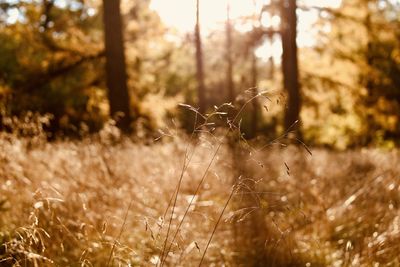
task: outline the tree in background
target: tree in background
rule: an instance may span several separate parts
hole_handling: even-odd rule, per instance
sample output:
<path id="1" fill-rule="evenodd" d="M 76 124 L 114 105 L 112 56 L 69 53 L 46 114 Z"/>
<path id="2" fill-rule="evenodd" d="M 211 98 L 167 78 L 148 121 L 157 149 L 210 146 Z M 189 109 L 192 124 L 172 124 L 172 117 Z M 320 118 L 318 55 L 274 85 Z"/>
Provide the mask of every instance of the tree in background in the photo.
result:
<path id="1" fill-rule="evenodd" d="M 205 89 L 204 76 L 203 54 L 202 47 L 202 43 L 200 29 L 200 0 L 196 0 L 196 15 L 195 36 L 196 58 L 196 74 L 198 86 L 198 99 L 199 111 L 201 114 L 205 113 L 206 109 Z"/>
<path id="2" fill-rule="evenodd" d="M 287 129 L 296 130 L 296 135 L 301 136 L 299 125 L 297 122 L 300 116 L 301 102 L 301 98 L 299 78 L 298 56 L 296 39 L 297 33 L 297 19 L 296 12 L 297 8 L 296 1 L 289 0 L 279 1 L 271 1 L 267 4 L 263 4 L 258 17 L 259 22 L 257 27 L 253 27 L 251 31 L 249 44 L 254 51 L 258 45 L 267 42 L 273 44 L 276 40 L 275 36 L 278 36 L 282 44 L 282 58 L 281 67 L 283 82 L 283 87 L 287 94 L 288 100 L 286 104 L 286 109 L 283 111 L 284 115 L 283 125 L 285 130 Z M 270 85 L 275 86 L 276 81 L 274 75 L 274 62 L 273 57 L 270 57 L 267 64 L 268 69 L 265 78 L 270 81 Z M 257 59 L 255 55 L 251 58 L 252 64 L 251 70 L 253 82 L 251 86 L 255 86 L 257 78 Z M 268 21 L 279 14 L 280 18 L 280 29 L 270 21 L 265 26 L 260 22 L 265 15 Z M 252 132 L 256 132 L 257 126 L 254 122 L 259 119 L 257 117 L 257 112 L 253 112 Z M 254 110 L 257 110 L 257 103 L 254 103 Z M 253 16 L 252 21 L 258 16 Z"/>
<path id="3" fill-rule="evenodd" d="M 296 0 L 283 0 L 281 3 L 281 27 L 282 49 L 283 52 L 282 57 L 282 63 L 283 81 L 284 87 L 288 94 L 287 108 L 285 114 L 285 122 L 284 120 L 285 129 L 289 129 L 295 123 L 299 120 L 299 116 L 301 107 L 301 101 L 299 77 L 296 36 L 297 36 L 297 17 L 296 13 L 297 7 Z M 294 129 L 300 130 L 297 123 Z"/>
<path id="4" fill-rule="evenodd" d="M 400 5 L 390 1 L 370 0 L 363 0 L 362 6 L 364 10 L 364 16 L 361 20 L 361 24 L 364 29 L 366 40 L 359 52 L 365 55 L 361 58 L 360 67 L 364 66 L 365 70 L 361 72 L 360 83 L 366 90 L 366 94 L 362 98 L 362 103 L 365 108 L 367 131 L 371 135 L 367 138 L 366 143 L 373 141 L 373 139 L 390 140 L 399 140 L 400 136 L 400 60 L 399 56 L 400 50 L 399 38 L 400 36 L 398 17 L 400 13 Z"/>
<path id="5" fill-rule="evenodd" d="M 109 117 L 110 109 L 105 70 L 104 34 L 105 30 L 100 1 L 88 1 L 72 0 L 60 1 L 45 0 L 41 1 L 7 1 L 0 4 L 0 111 L 5 117 L 12 116 L 23 117 L 26 112 L 30 111 L 42 114 L 51 113 L 53 116 L 48 130 L 53 133 L 78 135 L 81 128 L 97 131 Z M 192 61 L 189 50 L 186 45 L 180 49 L 176 49 L 177 45 L 164 39 L 165 28 L 156 13 L 150 9 L 148 0 L 139 0 L 125 4 L 121 14 L 128 24 L 124 27 L 126 58 L 126 67 L 131 114 L 135 118 L 140 118 L 139 122 L 135 120 L 135 124 L 142 123 L 147 130 L 160 127 L 162 120 L 171 112 L 172 108 L 183 88 L 193 91 L 195 79 L 190 72 Z M 162 98 L 163 102 L 156 105 L 158 109 L 150 108 L 155 106 L 153 102 Z"/>
<path id="6" fill-rule="evenodd" d="M 120 0 L 103 0 L 103 11 L 105 44 L 106 66 L 107 85 L 110 108 L 110 113 L 111 117 L 119 116 L 121 118 L 117 118 L 117 126 L 124 131 L 129 131 L 131 119 L 130 110 L 130 103 L 127 85 L 127 80 L 122 29 L 122 22 L 120 10 Z"/>
<path id="7" fill-rule="evenodd" d="M 234 102 L 235 98 L 235 93 L 233 77 L 233 69 L 232 48 L 232 22 L 230 16 L 230 4 L 229 0 L 227 2 L 227 8 L 226 29 L 226 58 L 227 70 L 226 81 L 226 85 L 228 96 L 228 101 L 232 103 Z"/>
<path id="8" fill-rule="evenodd" d="M 90 108 L 97 109 L 96 105 L 90 105 L 91 89 L 97 87 L 101 78 L 101 72 L 93 72 L 94 66 L 101 64 L 103 53 L 101 45 L 101 40 L 96 33 L 100 29 L 98 16 L 88 14 L 89 6 L 77 1 L 70 1 L 70 5 L 62 6 L 56 1 L 44 0 L 46 1 L 7 1 L 0 5 L 0 87 L 1 102 L 4 106 L 2 113 L 7 116 L 22 116 L 29 111 L 41 113 L 51 113 L 53 117 L 48 130 L 53 134 L 62 128 L 66 131 L 78 132 L 77 126 L 82 122 L 88 123 L 91 129 L 96 129 L 98 121 L 102 119 L 99 112 L 89 112 Z M 10 21 L 10 16 L 13 12 L 18 14 L 18 19 Z"/>
<path id="9" fill-rule="evenodd" d="M 237 95 L 246 96 L 236 100 L 248 99 L 245 90 L 257 85 L 270 92 L 269 97 L 283 97 L 282 87 L 287 90 L 288 100 L 287 111 L 276 101 L 270 101 L 258 115 L 250 105 L 244 112 L 241 128 L 247 137 L 253 137 L 257 131 L 270 137 L 285 130 L 297 120 L 301 108 L 302 118 L 302 134 L 308 144 L 321 144 L 342 148 L 373 143 L 386 144 L 400 139 L 399 68 L 399 24 L 400 4 L 392 0 L 345 0 L 338 9 L 323 6 L 298 5 L 299 12 L 319 11 L 320 19 L 313 27 L 313 32 L 319 27 L 314 45 L 296 48 L 296 1 L 289 0 L 257 1 L 257 9 L 266 16 L 256 23 L 251 31 L 250 17 L 236 18 L 229 17 L 225 26 L 216 28 L 205 38 L 200 35 L 199 8 L 194 43 L 191 34 L 182 35 L 163 25 L 148 0 L 126 1 L 120 14 L 126 22 L 123 32 L 126 42 L 116 49 L 122 59 L 124 44 L 126 58 L 118 68 L 127 70 L 106 76 L 104 41 L 105 27 L 101 10 L 101 1 L 64 0 L 16 1 L 7 0 L 0 3 L 0 110 L 3 117 L 17 116 L 22 117 L 29 111 L 54 114 L 49 131 L 76 135 L 82 128 L 97 131 L 109 117 L 110 106 L 113 114 L 130 111 L 130 115 L 135 119 L 135 127 L 140 124 L 147 133 L 164 126 L 181 111 L 175 108 L 180 101 L 199 106 L 199 110 L 204 113 L 209 107 L 233 100 L 228 91 L 234 87 Z M 279 72 L 272 78 L 274 65 L 254 57 L 254 50 L 265 42 L 277 43 L 281 33 L 284 52 L 282 66 L 283 78 Z M 114 78 L 126 85 L 118 86 L 130 100 L 107 89 L 106 77 Z M 192 130 L 192 117 L 179 117 L 180 125 Z M 281 25 L 275 20 L 271 30 L 267 20 L 278 17 L 281 11 Z M 108 101 L 113 96 L 123 101 Z M 119 27 L 112 27 L 112 35 Z M 112 64 L 114 72 L 118 64 Z M 104 19 L 112 14 L 106 12 Z M 301 69 L 296 65 L 301 61 Z"/>
<path id="10" fill-rule="evenodd" d="M 252 28 L 249 39 L 248 49 L 248 54 L 250 54 L 251 66 L 250 70 L 251 78 L 251 89 L 253 93 L 252 96 L 255 97 L 252 102 L 251 127 L 251 137 L 257 136 L 258 132 L 258 128 L 260 117 L 260 107 L 259 100 L 257 97 L 259 91 L 258 88 L 259 77 L 258 72 L 258 59 L 256 55 L 256 49 L 259 45 L 260 41 L 259 38 L 254 38 L 253 33 L 257 32 L 257 25 L 260 24 L 260 17 L 257 11 L 257 1 L 253 0 L 254 9 L 254 13 L 251 19 Z"/>
<path id="11" fill-rule="evenodd" d="M 259 91 L 258 88 L 258 60 L 254 50 L 253 50 L 251 54 L 251 89 L 253 93 L 253 97 L 255 97 L 252 102 L 252 106 L 253 110 L 252 109 L 251 130 L 251 136 L 253 137 L 257 136 L 258 131 L 260 107 L 259 103 L 259 99 L 257 97 Z"/>
<path id="12" fill-rule="evenodd" d="M 399 138 L 400 121 L 399 117 L 400 111 L 400 79 L 400 61 L 398 56 L 400 52 L 399 39 L 399 26 L 398 17 L 400 13 L 400 5 L 394 1 L 370 0 L 344 0 L 338 9 L 322 9 L 321 20 L 332 29 L 324 34 L 316 48 L 321 63 L 321 58 L 327 58 L 328 63 L 324 68 L 314 64 L 311 68 L 315 68 L 314 72 L 319 72 L 320 81 L 328 88 L 324 94 L 331 94 L 329 111 L 322 109 L 325 103 L 316 102 L 318 112 L 326 115 L 321 120 L 326 122 L 318 127 L 321 129 L 334 120 L 336 126 L 330 126 L 329 133 L 333 128 L 341 129 L 339 133 L 348 145 L 354 146 L 378 143 L 396 142 Z M 307 74 L 308 82 L 315 78 Z M 323 134 L 318 134 L 320 139 Z"/>

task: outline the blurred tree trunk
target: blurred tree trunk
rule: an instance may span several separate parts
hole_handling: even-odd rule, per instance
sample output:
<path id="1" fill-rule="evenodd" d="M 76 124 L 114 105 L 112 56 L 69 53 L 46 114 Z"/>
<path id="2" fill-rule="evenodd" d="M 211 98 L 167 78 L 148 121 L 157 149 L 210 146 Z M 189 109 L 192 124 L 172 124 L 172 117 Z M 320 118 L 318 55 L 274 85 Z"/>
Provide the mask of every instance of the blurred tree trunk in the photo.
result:
<path id="1" fill-rule="evenodd" d="M 235 98 L 234 86 L 233 77 L 233 69 L 232 48 L 232 23 L 230 17 L 230 5 L 229 0 L 228 1 L 227 6 L 227 10 L 226 31 L 226 50 L 227 72 L 227 83 L 228 101 L 232 103 L 234 102 Z"/>
<path id="2" fill-rule="evenodd" d="M 204 114 L 206 110 L 205 88 L 204 77 L 203 55 L 202 48 L 202 44 L 200 30 L 200 11 L 199 0 L 197 0 L 196 5 L 196 15 L 195 36 L 196 58 L 197 81 L 198 83 L 198 97 L 199 113 Z"/>
<path id="3" fill-rule="evenodd" d="M 251 127 L 252 137 L 256 137 L 257 135 L 258 130 L 259 110 L 259 101 L 257 97 L 258 91 L 258 71 L 257 64 L 258 66 L 257 55 L 256 57 L 255 52 L 253 49 L 252 54 L 251 75 L 252 78 L 251 85 L 253 89 L 253 97 L 255 97 L 252 102 L 253 107 L 252 118 Z"/>
<path id="4" fill-rule="evenodd" d="M 43 14 L 41 18 L 41 26 L 42 26 L 44 31 L 48 29 L 49 24 L 51 20 L 51 16 L 50 14 L 52 9 L 54 5 L 54 0 L 43 0 L 42 5 L 43 3 Z"/>
<path id="5" fill-rule="evenodd" d="M 370 1 L 368 0 L 364 2 L 365 13 L 364 26 L 366 30 L 367 34 L 367 41 L 365 57 L 368 69 L 367 68 L 368 75 L 366 75 L 367 80 L 366 83 L 366 87 L 369 93 L 371 93 L 373 89 L 373 75 L 372 71 L 373 67 L 373 53 L 372 48 L 374 36 L 373 35 L 372 29 L 371 12 L 369 7 Z"/>
<path id="6" fill-rule="evenodd" d="M 271 55 L 271 57 L 269 57 L 268 62 L 268 79 L 270 80 L 274 80 L 275 78 L 275 64 L 274 59 Z"/>
<path id="7" fill-rule="evenodd" d="M 369 7 L 370 1 L 368 0 L 363 3 L 365 9 L 365 13 L 364 26 L 366 30 L 367 35 L 367 39 L 365 55 L 365 61 L 367 66 L 366 70 L 365 81 L 365 86 L 367 90 L 368 94 L 366 104 L 372 106 L 375 102 L 370 100 L 374 99 L 374 84 L 373 80 L 374 78 L 373 53 L 372 49 L 374 36 L 373 35 L 372 29 L 371 12 Z M 373 117 L 369 114 L 366 121 L 369 132 L 375 132 L 374 121 Z M 372 141 L 370 136 L 364 138 L 368 139 L 364 143 L 369 143 Z"/>
<path id="8" fill-rule="evenodd" d="M 122 130 L 126 132 L 130 131 L 130 124 L 131 120 L 130 111 L 130 100 L 127 85 L 127 79 L 122 27 L 122 20 L 120 10 L 120 0 L 103 0 L 103 16 L 104 22 L 105 44 L 106 66 L 107 85 L 110 108 L 110 115 L 117 120 L 117 126 Z"/>
<path id="9" fill-rule="evenodd" d="M 253 111 L 252 109 L 251 130 L 251 137 L 253 138 L 257 136 L 258 128 L 259 112 L 260 114 L 259 107 L 259 101 L 257 96 L 258 94 L 258 62 L 256 54 L 256 49 L 258 44 L 258 40 L 251 40 L 251 46 L 250 50 L 251 56 L 251 85 L 253 92 L 253 96 L 254 98 L 252 103 Z M 260 23 L 260 16 L 257 11 L 257 1 L 253 0 L 253 5 L 255 11 L 253 15 L 252 28 L 252 32 L 256 32 L 256 22 Z"/>
<path id="10" fill-rule="evenodd" d="M 285 129 L 290 128 L 299 118 L 301 106 L 301 100 L 298 69 L 297 44 L 296 42 L 297 28 L 297 23 L 296 8 L 297 10 L 296 0 L 283 0 L 281 3 L 281 32 L 283 53 L 282 56 L 282 67 L 284 87 L 288 94 L 288 106 L 285 115 Z M 299 124 L 297 124 L 291 128 L 296 130 L 296 135 L 301 136 Z"/>

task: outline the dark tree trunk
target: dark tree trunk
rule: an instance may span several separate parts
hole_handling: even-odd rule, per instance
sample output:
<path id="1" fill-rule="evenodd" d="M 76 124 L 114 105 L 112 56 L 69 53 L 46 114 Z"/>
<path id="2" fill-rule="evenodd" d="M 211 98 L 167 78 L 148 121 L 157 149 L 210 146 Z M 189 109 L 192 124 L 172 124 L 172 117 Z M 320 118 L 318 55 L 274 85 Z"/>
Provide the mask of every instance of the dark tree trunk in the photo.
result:
<path id="1" fill-rule="evenodd" d="M 195 35 L 196 57 L 196 69 L 197 73 L 198 91 L 198 97 L 199 113 L 204 114 L 206 110 L 205 88 L 204 77 L 203 54 L 202 49 L 202 45 L 200 31 L 200 17 L 199 19 L 200 11 L 199 0 L 197 0 L 196 5 L 196 16 Z"/>
<path id="2" fill-rule="evenodd" d="M 235 94 L 233 78 L 233 69 L 232 48 L 232 25 L 230 17 L 230 6 L 228 2 L 227 8 L 227 12 L 226 31 L 226 51 L 227 73 L 227 83 L 228 101 L 233 103 L 235 99 Z"/>
<path id="3" fill-rule="evenodd" d="M 282 67 L 284 87 L 288 94 L 288 98 L 287 107 L 285 115 L 285 129 L 292 127 L 291 129 L 297 130 L 297 137 L 301 135 L 299 130 L 299 124 L 293 125 L 297 120 L 298 122 L 301 106 L 301 100 L 298 69 L 297 44 L 296 45 L 297 23 L 296 8 L 297 10 L 296 0 L 283 0 L 281 3 L 281 12 L 282 24 L 281 29 L 283 53 L 282 58 Z"/>
<path id="4" fill-rule="evenodd" d="M 103 0 L 103 17 L 104 21 L 105 43 L 106 65 L 106 70 L 108 94 L 110 109 L 110 115 L 117 120 L 117 126 L 123 131 L 128 132 L 130 129 L 131 116 L 130 115 L 130 100 L 127 85 L 127 79 L 124 50 L 122 26 L 122 20 L 120 10 L 120 0 Z"/>

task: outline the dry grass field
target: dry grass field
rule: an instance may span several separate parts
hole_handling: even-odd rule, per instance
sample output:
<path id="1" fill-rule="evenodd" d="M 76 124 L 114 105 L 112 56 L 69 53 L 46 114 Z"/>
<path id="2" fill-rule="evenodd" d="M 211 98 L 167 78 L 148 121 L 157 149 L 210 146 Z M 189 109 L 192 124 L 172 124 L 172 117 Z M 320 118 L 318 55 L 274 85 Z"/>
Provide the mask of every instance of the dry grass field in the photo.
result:
<path id="1" fill-rule="evenodd" d="M 167 137 L 150 144 L 143 144 L 126 139 L 120 139 L 104 131 L 99 135 L 77 141 L 40 142 L 4 135 L 0 139 L 0 266 L 198 266 L 207 248 L 201 266 L 400 266 L 400 155 L 399 151 L 381 151 L 377 149 L 366 149 L 343 152 L 335 152 L 324 149 L 312 149 L 312 156 L 304 147 L 290 146 L 284 148 L 272 146 L 248 154 L 239 144 L 234 150 L 225 142 L 203 136 L 190 141 L 185 137 Z M 177 198 L 173 195 L 182 176 Z"/>

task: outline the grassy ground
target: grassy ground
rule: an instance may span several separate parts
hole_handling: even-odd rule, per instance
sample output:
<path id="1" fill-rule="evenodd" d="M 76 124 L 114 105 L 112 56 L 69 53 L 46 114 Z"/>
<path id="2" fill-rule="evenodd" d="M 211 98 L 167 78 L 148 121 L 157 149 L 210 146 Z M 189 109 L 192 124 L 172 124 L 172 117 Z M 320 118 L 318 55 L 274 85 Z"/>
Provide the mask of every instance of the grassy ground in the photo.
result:
<path id="1" fill-rule="evenodd" d="M 399 151 L 380 151 L 376 149 L 366 149 L 344 152 L 334 152 L 322 149 L 312 149 L 312 156 L 302 147 L 291 146 L 284 148 L 270 147 L 250 154 L 239 148 L 231 149 L 228 145 L 209 138 L 196 139 L 188 145 L 187 138 L 167 138 L 150 145 L 146 145 L 116 138 L 108 134 L 79 141 L 64 141 L 33 144 L 29 141 L 8 136 L 0 137 L 0 266 L 154 266 L 162 261 L 165 266 L 198 266 L 207 247 L 202 266 L 400 266 L 400 179 Z M 176 203 L 173 195 L 183 170 L 184 172 Z M 197 193 L 196 188 L 204 177 Z"/>

